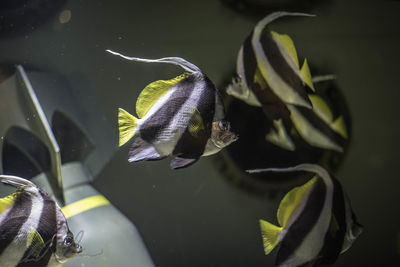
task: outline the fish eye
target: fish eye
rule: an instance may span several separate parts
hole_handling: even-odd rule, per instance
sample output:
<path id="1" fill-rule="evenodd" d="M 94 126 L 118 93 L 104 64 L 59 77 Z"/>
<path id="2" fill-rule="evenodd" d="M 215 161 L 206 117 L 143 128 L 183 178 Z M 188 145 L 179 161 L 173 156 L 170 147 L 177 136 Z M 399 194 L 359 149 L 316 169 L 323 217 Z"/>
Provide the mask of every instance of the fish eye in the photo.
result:
<path id="1" fill-rule="evenodd" d="M 233 78 L 233 82 L 236 83 L 240 83 L 241 81 L 241 77 L 239 75 L 235 75 Z"/>
<path id="2" fill-rule="evenodd" d="M 69 246 L 73 243 L 73 239 L 71 237 L 67 236 L 68 237 L 65 237 L 64 241 L 64 245 Z"/>
<path id="3" fill-rule="evenodd" d="M 228 122 L 224 121 L 220 121 L 218 125 L 221 130 L 224 131 L 228 130 L 229 126 Z"/>

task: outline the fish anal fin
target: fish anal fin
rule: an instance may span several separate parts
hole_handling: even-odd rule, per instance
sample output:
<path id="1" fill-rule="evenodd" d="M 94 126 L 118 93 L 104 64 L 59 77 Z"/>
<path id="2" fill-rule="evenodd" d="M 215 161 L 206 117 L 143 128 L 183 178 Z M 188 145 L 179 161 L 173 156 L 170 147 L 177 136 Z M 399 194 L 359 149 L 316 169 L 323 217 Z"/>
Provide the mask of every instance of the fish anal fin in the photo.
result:
<path id="1" fill-rule="evenodd" d="M 183 74 L 181 75 L 169 80 L 160 80 L 153 82 L 149 84 L 143 89 L 138 98 L 136 104 L 136 112 L 139 118 L 143 118 L 151 107 L 153 106 L 158 99 L 164 95 L 167 91 L 185 78 L 186 78 L 188 74 Z"/>
<path id="2" fill-rule="evenodd" d="M 26 248 L 30 248 L 30 256 L 34 256 L 32 257 L 37 258 L 40 256 L 40 253 L 45 246 L 45 245 L 44 241 L 42 237 L 39 233 L 35 228 L 31 227 L 28 234 Z"/>
<path id="3" fill-rule="evenodd" d="M 279 235 L 283 228 L 272 224 L 264 220 L 259 220 L 261 233 L 264 247 L 264 250 L 266 255 L 270 253 L 277 245 L 279 242 Z"/>
<path id="4" fill-rule="evenodd" d="M 297 66 L 299 69 L 299 63 L 297 54 L 296 49 L 292 40 L 291 37 L 286 34 L 280 34 L 274 31 L 271 31 L 272 36 L 277 40 L 283 45 L 294 62 Z"/>
<path id="5" fill-rule="evenodd" d="M 127 142 L 135 135 L 136 131 L 137 123 L 137 119 L 132 115 L 128 113 L 128 112 L 121 108 L 119 108 L 118 116 L 119 132 L 119 146 L 123 145 Z"/>
<path id="6" fill-rule="evenodd" d="M 299 204 L 303 201 L 305 196 L 310 189 L 316 181 L 317 180 L 317 176 L 315 176 L 303 185 L 294 188 L 287 193 L 281 201 L 278 210 L 277 214 L 277 218 L 279 223 L 282 227 L 285 227 L 289 219 Z"/>
<path id="7" fill-rule="evenodd" d="M 192 116 L 191 117 L 189 122 L 188 129 L 189 133 L 194 137 L 198 137 L 200 132 L 200 131 L 204 131 L 205 129 L 204 123 L 201 115 L 198 109 L 197 108 L 193 108 Z"/>
<path id="8" fill-rule="evenodd" d="M 160 160 L 164 158 L 166 157 L 161 155 L 157 152 L 157 151 L 153 145 L 145 141 L 141 138 L 140 137 L 136 137 L 130 149 L 128 161 L 131 162 L 136 162 L 146 160 Z"/>
<path id="9" fill-rule="evenodd" d="M 304 81 L 307 85 L 309 87 L 315 92 L 315 89 L 312 81 L 312 77 L 311 74 L 307 60 L 308 59 L 304 59 L 304 61 L 301 69 L 301 73 L 304 79 Z"/>
<path id="10" fill-rule="evenodd" d="M 347 128 L 344 120 L 343 116 L 339 116 L 331 125 L 332 130 L 333 129 L 343 137 L 346 139 L 348 138 Z"/>
<path id="11" fill-rule="evenodd" d="M 197 158 L 186 158 L 182 156 L 178 156 L 171 160 L 171 161 L 170 165 L 172 169 L 178 169 L 187 167 L 191 165 L 197 161 L 199 159 Z"/>

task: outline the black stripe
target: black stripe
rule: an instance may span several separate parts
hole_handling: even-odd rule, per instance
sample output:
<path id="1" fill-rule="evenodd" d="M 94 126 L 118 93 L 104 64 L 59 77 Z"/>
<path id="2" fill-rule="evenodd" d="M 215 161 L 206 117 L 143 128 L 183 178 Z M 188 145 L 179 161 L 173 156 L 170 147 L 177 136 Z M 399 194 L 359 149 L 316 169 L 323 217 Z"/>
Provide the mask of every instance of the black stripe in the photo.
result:
<path id="1" fill-rule="evenodd" d="M 326 136 L 332 141 L 339 146 L 343 148 L 346 140 L 338 133 L 335 131 L 323 120 L 314 112 L 310 109 L 304 108 L 305 107 L 296 106 L 297 110 L 302 114 L 311 125 L 322 133 Z"/>
<path id="2" fill-rule="evenodd" d="M 243 47 L 243 65 L 245 73 L 245 77 L 248 88 L 253 91 L 256 96 L 258 100 L 263 106 L 264 112 L 268 119 L 272 121 L 280 118 L 284 118 L 285 125 L 290 119 L 290 113 L 288 109 L 284 103 L 271 89 L 263 77 L 259 77 L 264 79 L 264 83 L 265 87 L 263 88 L 257 83 L 254 82 L 255 74 L 258 67 L 254 51 L 251 42 L 252 37 L 253 33 L 244 41 Z"/>
<path id="3" fill-rule="evenodd" d="M 32 202 L 31 195 L 23 191 L 18 191 L 14 204 L 10 211 L 7 215 L 7 217 L 0 225 L 0 256 L 14 239 L 23 225 L 29 217 L 31 213 L 32 206 Z"/>
<path id="4" fill-rule="evenodd" d="M 204 125 L 205 129 L 198 132 L 196 137 L 192 136 L 189 131 L 188 126 L 178 141 L 173 151 L 173 155 L 178 155 L 183 158 L 196 159 L 200 157 L 203 153 L 206 146 L 207 142 L 211 135 L 212 123 L 215 111 L 216 95 L 216 89 L 212 82 L 204 75 L 203 80 L 198 82 L 205 84 L 204 89 L 200 96 L 200 100 L 196 107 L 200 114 L 202 118 Z"/>
<path id="5" fill-rule="evenodd" d="M 280 247 L 276 260 L 277 267 L 291 257 L 295 251 L 301 244 L 305 237 L 306 237 L 316 224 L 321 213 L 326 195 L 327 190 L 326 186 L 320 177 L 314 184 L 312 188 L 306 203 L 302 212 L 289 228 L 286 230 L 288 231 L 283 240 Z"/>
<path id="6" fill-rule="evenodd" d="M 252 46 L 251 41 L 253 35 L 253 31 L 246 39 L 243 44 L 242 49 L 242 59 L 245 78 L 245 80 L 249 88 L 252 89 L 253 84 L 254 82 L 254 78 L 256 71 L 257 67 L 257 63 L 254 51 Z"/>
<path id="7" fill-rule="evenodd" d="M 36 229 L 43 239 L 45 246 L 40 252 L 39 258 L 35 258 L 30 254 L 32 253 L 31 248 L 26 251 L 23 257 L 20 262 L 16 267 L 46 266 L 48 263 L 53 252 L 51 246 L 55 246 L 57 244 L 52 244 L 53 238 L 57 233 L 56 205 L 53 199 L 44 192 L 40 190 L 40 193 L 43 199 L 43 208 L 39 222 L 38 228 Z"/>
<path id="8" fill-rule="evenodd" d="M 337 232 L 333 234 L 330 229 L 326 235 L 323 248 L 320 253 L 320 258 L 317 262 L 317 264 L 322 265 L 331 265 L 335 263 L 341 251 L 343 244 L 344 239 L 347 229 L 347 225 L 346 223 L 344 195 L 341 184 L 340 185 L 339 181 L 332 177 L 332 180 L 334 184 L 334 190 L 332 210 L 331 228 L 332 226 L 333 215 L 335 217 L 339 228 Z"/>
<path id="9" fill-rule="evenodd" d="M 140 134 L 143 140 L 147 141 L 149 143 L 154 143 L 155 139 L 170 122 L 190 95 L 194 88 L 195 82 L 195 78 L 193 74 L 187 77 L 175 85 L 176 89 L 175 91 L 161 108 L 143 123 L 140 128 Z"/>
<path id="10" fill-rule="evenodd" d="M 260 37 L 260 41 L 265 55 L 269 63 L 278 75 L 295 91 L 299 94 L 301 98 L 311 104 L 307 94 L 305 85 L 303 85 L 303 82 L 300 78 L 288 64 L 283 56 L 269 29 L 265 28 L 262 33 Z"/>

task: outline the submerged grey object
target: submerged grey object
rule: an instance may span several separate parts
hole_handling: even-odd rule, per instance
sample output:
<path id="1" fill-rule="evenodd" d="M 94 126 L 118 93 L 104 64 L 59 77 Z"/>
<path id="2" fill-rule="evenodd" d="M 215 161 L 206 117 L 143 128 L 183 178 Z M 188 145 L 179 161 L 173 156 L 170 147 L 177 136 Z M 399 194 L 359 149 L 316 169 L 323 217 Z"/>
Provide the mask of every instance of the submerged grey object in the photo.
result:
<path id="1" fill-rule="evenodd" d="M 85 83 L 74 81 L 74 87 L 67 86 L 71 81 L 55 74 L 39 72 L 25 72 L 22 66 L 17 66 L 15 74 L 0 84 L 0 106 L 8 112 L 0 112 L 0 134 L 2 138 L 0 144 L 0 174 L 6 169 L 8 173 L 17 174 L 23 172 L 28 168 L 37 168 L 40 173 L 34 171 L 32 181 L 51 195 L 61 190 L 66 207 L 75 207 L 75 212 L 70 213 L 68 220 L 69 228 L 77 233 L 82 231 L 84 235 L 80 243 L 84 249 L 81 255 L 64 264 L 64 266 L 97 266 L 101 267 L 118 266 L 134 266 L 153 267 L 154 265 L 135 226 L 97 191 L 90 184 L 112 156 L 117 146 L 112 142 L 114 134 L 111 127 L 102 115 L 101 107 L 97 105 L 93 95 L 88 94 L 90 87 Z M 42 135 L 44 131 L 43 122 L 48 124 L 59 148 L 57 152 L 61 160 L 53 167 L 60 171 L 59 176 L 53 175 L 49 170 L 50 163 L 55 162 L 53 146 Z M 27 88 L 35 93 L 38 105 L 43 111 L 43 116 L 39 117 L 36 110 L 32 108 Z M 10 188 L 0 185 L 0 196 L 10 194 Z M 93 207 L 87 205 L 88 201 L 98 200 Z M 58 177 L 62 177 L 61 183 L 53 183 Z M 56 198 L 61 204 L 61 197 Z M 31 162 L 24 165 L 25 161 Z"/>

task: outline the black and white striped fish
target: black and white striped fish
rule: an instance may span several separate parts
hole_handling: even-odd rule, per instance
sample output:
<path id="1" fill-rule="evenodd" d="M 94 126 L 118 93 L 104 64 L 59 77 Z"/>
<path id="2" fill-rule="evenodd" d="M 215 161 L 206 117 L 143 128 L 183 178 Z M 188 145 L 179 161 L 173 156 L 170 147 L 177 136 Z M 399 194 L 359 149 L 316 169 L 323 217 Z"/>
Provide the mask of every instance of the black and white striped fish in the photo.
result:
<path id="1" fill-rule="evenodd" d="M 52 267 L 60 266 L 67 261 L 82 251 L 81 246 L 75 243 L 73 234 L 69 230 L 66 220 L 61 210 L 54 200 L 45 192 L 28 180 L 19 177 L 7 175 L 0 175 L 0 181 L 4 183 L 17 187 L 18 191 L 4 198 L 0 199 L 0 265 L 8 267 L 43 267 L 47 266 Z"/>
<path id="2" fill-rule="evenodd" d="M 308 263 L 315 264 L 332 264 L 336 261 L 339 254 L 345 252 L 362 232 L 362 227 L 357 222 L 348 198 L 339 182 L 324 169 L 318 165 L 312 164 L 301 164 L 292 168 L 278 169 L 273 168 L 269 169 L 263 169 L 248 171 L 252 172 L 270 171 L 281 172 L 305 171 L 317 174 L 305 184 L 301 186 L 296 187 L 287 193 L 281 201 L 278 209 L 277 216 L 279 226 L 276 226 L 264 220 L 260 220 L 260 224 L 265 253 L 269 254 L 280 242 L 280 246 L 276 261 L 276 266 L 289 266 L 293 267 L 298 266 L 302 266 Z"/>
<path id="3" fill-rule="evenodd" d="M 308 108 L 313 107 L 306 92 L 314 90 L 307 62 L 305 59 L 301 69 L 300 70 L 296 50 L 290 36 L 277 33 L 267 28 L 267 25 L 276 19 L 285 16 L 314 16 L 302 13 L 276 12 L 269 15 L 257 23 L 251 34 L 246 39 L 239 51 L 237 61 L 237 77 L 234 78 L 232 84 L 228 86 L 227 93 L 232 95 L 242 100 L 251 105 L 259 106 L 262 105 L 269 119 L 274 120 L 289 114 L 285 104 L 291 104 Z"/>
<path id="4" fill-rule="evenodd" d="M 129 161 L 133 162 L 145 160 L 158 160 L 170 156 L 174 156 L 171 162 L 171 168 L 176 169 L 188 166 L 197 161 L 199 157 L 214 154 L 237 139 L 236 135 L 230 131 L 230 124 L 224 120 L 224 112 L 222 102 L 214 85 L 204 73 L 196 66 L 181 58 L 173 57 L 151 60 L 124 56 L 110 50 L 106 51 L 129 60 L 144 62 L 170 63 L 181 67 L 187 72 L 170 80 L 161 80 L 151 83 L 143 89 L 136 102 L 136 108 L 137 118 L 120 108 L 119 113 L 119 130 L 120 136 L 119 143 L 120 147 L 133 137 L 136 137 L 129 153 Z"/>
<path id="5" fill-rule="evenodd" d="M 267 25 L 274 20 L 283 16 L 313 16 L 301 13 L 275 12 L 269 15 L 258 23 L 251 34 L 246 40 L 240 49 L 237 61 L 237 76 L 227 88 L 227 93 L 242 100 L 250 105 L 262 107 L 266 116 L 273 122 L 273 127 L 266 137 L 268 141 L 282 148 L 293 151 L 297 147 L 290 136 L 291 128 L 295 128 L 299 135 L 311 146 L 334 150 L 341 152 L 347 136 L 346 126 L 342 116 L 333 117 L 331 110 L 324 100 L 316 92 L 306 58 L 300 70 L 296 49 L 292 40 L 288 35 L 283 35 L 268 29 Z M 318 80 L 319 76 L 314 78 Z"/>
<path id="6" fill-rule="evenodd" d="M 290 112 L 289 122 L 283 118 L 273 121 L 274 126 L 266 136 L 267 141 L 288 150 L 295 150 L 295 145 L 293 141 L 293 129 L 308 144 L 315 147 L 343 152 L 343 148 L 348 138 L 347 126 L 342 115 L 334 113 L 323 97 L 318 91 L 317 82 L 328 82 L 335 76 L 329 75 L 324 76 L 316 76 L 313 80 L 316 86 L 316 92 L 307 94 L 313 106 L 313 110 L 290 104 L 285 104 Z"/>

